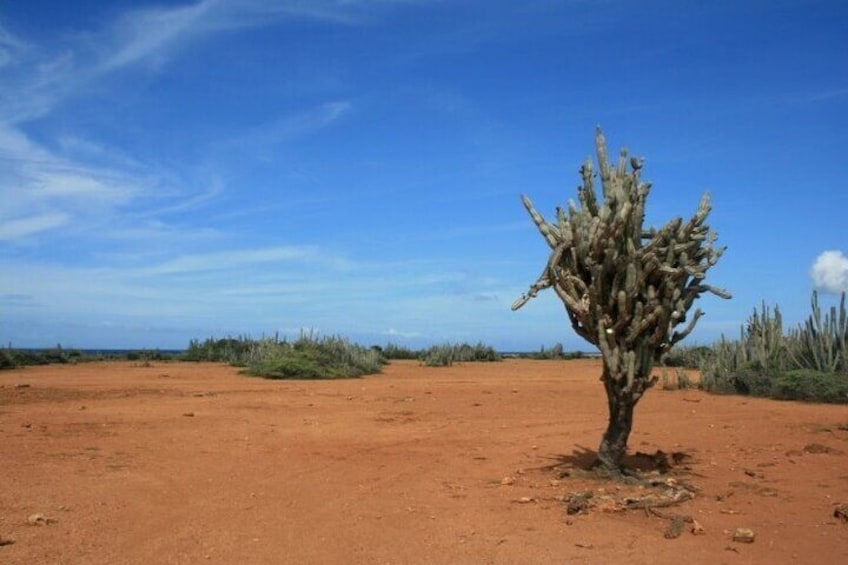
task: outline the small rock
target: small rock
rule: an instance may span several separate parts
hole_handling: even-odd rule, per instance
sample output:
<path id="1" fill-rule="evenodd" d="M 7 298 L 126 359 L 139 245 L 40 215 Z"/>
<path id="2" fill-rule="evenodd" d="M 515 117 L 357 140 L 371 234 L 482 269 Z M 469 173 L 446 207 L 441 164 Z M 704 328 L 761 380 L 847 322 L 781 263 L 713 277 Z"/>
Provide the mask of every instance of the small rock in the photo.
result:
<path id="1" fill-rule="evenodd" d="M 535 499 L 531 497 L 525 497 L 518 498 L 517 502 L 521 504 L 525 504 L 530 503 L 535 501 Z"/>
<path id="2" fill-rule="evenodd" d="M 672 519 L 670 524 L 663 534 L 666 539 L 675 539 L 679 537 L 683 533 L 685 525 L 684 517 L 679 515 L 675 515 Z"/>
<path id="3" fill-rule="evenodd" d="M 16 390 L 17 389 L 30 388 L 31 386 L 30 384 L 24 383 L 19 383 L 15 385 Z"/>
<path id="4" fill-rule="evenodd" d="M 832 515 L 836 518 L 840 519 L 844 523 L 848 524 L 848 503 L 839 505 L 834 511 Z"/>
<path id="5" fill-rule="evenodd" d="M 187 417 L 193 417 L 195 416 L 194 412 L 186 412 L 182 414 L 184 415 L 182 416 Z"/>
<path id="6" fill-rule="evenodd" d="M 501 480 L 500 484 L 504 486 L 507 486 L 512 485 L 515 483 L 515 479 L 512 477 L 505 477 Z"/>
<path id="7" fill-rule="evenodd" d="M 591 505 L 590 500 L 592 497 L 592 492 L 586 492 L 582 493 L 578 492 L 579 493 L 570 493 L 566 499 L 566 504 L 567 514 L 570 515 L 580 514 L 586 512 Z"/>
<path id="8" fill-rule="evenodd" d="M 748 528 L 737 528 L 733 535 L 733 541 L 741 543 L 753 543 L 755 539 L 756 535 L 754 531 Z"/>
<path id="9" fill-rule="evenodd" d="M 56 521 L 54 518 L 48 517 L 43 514 L 39 513 L 31 514 L 27 519 L 27 523 L 34 526 L 48 525 Z"/>
<path id="10" fill-rule="evenodd" d="M 835 450 L 825 445 L 817 443 L 812 443 L 804 446 L 803 450 L 805 453 L 816 454 L 824 454 L 833 453 Z"/>
<path id="11" fill-rule="evenodd" d="M 704 528 L 698 521 L 693 519 L 692 524 L 690 530 L 693 535 L 705 535 L 706 533 Z"/>
<path id="12" fill-rule="evenodd" d="M 15 543 L 15 540 L 8 538 L 7 538 L 0 536 L 0 547 L 13 544 Z"/>

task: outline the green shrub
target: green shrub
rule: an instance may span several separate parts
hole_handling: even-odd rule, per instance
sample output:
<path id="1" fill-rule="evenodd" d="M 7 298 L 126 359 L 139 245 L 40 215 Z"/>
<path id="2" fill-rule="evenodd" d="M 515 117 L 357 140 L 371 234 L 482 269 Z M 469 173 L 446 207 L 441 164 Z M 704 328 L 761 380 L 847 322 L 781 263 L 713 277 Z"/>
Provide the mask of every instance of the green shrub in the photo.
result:
<path id="1" fill-rule="evenodd" d="M 0 370 L 7 369 L 13 369 L 19 367 L 18 362 L 15 356 L 13 351 L 8 349 L 0 350 Z"/>
<path id="2" fill-rule="evenodd" d="M 24 349 L 4 348 L 0 354 L 0 369 L 10 369 L 28 366 L 44 365 L 56 363 L 63 364 L 71 362 L 74 363 L 89 360 L 80 350 L 64 350 L 60 344 L 54 348 L 46 349 Z"/>
<path id="3" fill-rule="evenodd" d="M 699 367 L 704 358 L 710 354 L 710 348 L 706 346 L 680 346 L 678 345 L 662 357 L 661 363 L 664 367 L 677 368 L 684 368 L 695 369 Z"/>
<path id="4" fill-rule="evenodd" d="M 844 292 L 838 309 L 834 306 L 823 317 L 815 291 L 812 297 L 813 313 L 804 325 L 784 333 L 779 308 L 769 309 L 764 303 L 761 311 L 755 310 L 746 325 L 741 327 L 739 340 L 729 340 L 723 337 L 700 357 L 701 387 L 706 391 L 811 401 L 848 403 L 848 393 L 845 389 L 848 376 L 848 315 Z"/>
<path id="5" fill-rule="evenodd" d="M 208 338 L 202 343 L 197 340 L 191 340 L 190 344 L 181 357 L 182 360 L 189 361 L 225 362 L 235 366 L 246 366 L 249 352 L 257 341 L 248 337 L 242 337 L 236 338 L 228 337 L 223 339 Z"/>
<path id="6" fill-rule="evenodd" d="M 428 367 L 445 367 L 452 366 L 455 360 L 455 353 L 454 346 L 447 344 L 446 345 L 432 346 L 423 352 L 421 359 L 422 364 Z"/>
<path id="7" fill-rule="evenodd" d="M 563 359 L 565 356 L 563 347 L 561 343 L 557 343 L 548 349 L 543 345 L 538 352 L 531 354 L 532 359 L 545 360 Z"/>
<path id="8" fill-rule="evenodd" d="M 311 333 L 301 335 L 297 341 L 290 343 L 284 340 L 268 339 L 253 343 L 246 360 L 247 372 L 252 375 L 275 379 L 301 378 L 306 379 L 322 379 L 351 378 L 380 372 L 382 366 L 380 353 L 375 350 L 351 343 L 346 339 L 333 336 L 320 338 Z"/>
<path id="9" fill-rule="evenodd" d="M 500 354 L 492 347 L 479 342 L 475 345 L 471 345 L 466 343 L 456 344 L 445 344 L 433 346 L 422 352 L 420 359 L 423 365 L 430 367 L 439 367 L 450 366 L 455 362 L 492 362 L 501 360 Z"/>
<path id="10" fill-rule="evenodd" d="M 388 343 L 385 347 L 380 349 L 382 356 L 387 360 L 412 360 L 419 359 L 421 352 L 413 350 L 407 347 L 398 345 L 393 343 Z"/>
<path id="11" fill-rule="evenodd" d="M 807 369 L 791 371 L 777 375 L 772 379 L 771 394 L 774 398 L 789 400 L 798 400 L 828 403 L 848 403 L 848 374 L 827 373 Z"/>

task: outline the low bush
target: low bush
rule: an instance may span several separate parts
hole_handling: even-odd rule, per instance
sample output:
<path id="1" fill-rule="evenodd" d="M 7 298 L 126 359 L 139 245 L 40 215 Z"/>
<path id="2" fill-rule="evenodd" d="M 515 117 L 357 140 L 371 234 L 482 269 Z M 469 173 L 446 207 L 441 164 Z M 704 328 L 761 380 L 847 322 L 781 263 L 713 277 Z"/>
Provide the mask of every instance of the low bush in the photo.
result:
<path id="1" fill-rule="evenodd" d="M 54 348 L 44 349 L 17 349 L 9 347 L 0 350 L 0 370 L 5 369 L 12 369 L 21 367 L 54 364 L 75 363 L 90 360 L 81 351 L 74 349 L 64 349 L 60 344 Z"/>
<path id="2" fill-rule="evenodd" d="M 333 336 L 319 338 L 311 333 L 302 335 L 295 342 L 279 341 L 272 339 L 261 340 L 253 343 L 246 360 L 247 374 L 275 379 L 323 379 L 352 378 L 380 372 L 382 365 L 380 353 L 376 350 L 351 343 L 347 339 Z"/>
<path id="3" fill-rule="evenodd" d="M 709 347 L 705 346 L 682 346 L 678 345 L 662 357 L 661 364 L 663 367 L 697 369 L 704 359 L 709 356 L 711 351 Z"/>
<path id="4" fill-rule="evenodd" d="M 387 360 L 411 360 L 420 359 L 421 353 L 405 346 L 401 346 L 393 343 L 389 343 L 383 348 L 378 348 L 383 358 Z"/>
<path id="5" fill-rule="evenodd" d="M 185 361 L 225 362 L 235 366 L 245 366 L 250 350 L 257 341 L 246 337 L 235 338 L 228 337 L 219 339 L 209 338 L 204 341 L 192 340 L 187 348 L 180 358 Z"/>
<path id="6" fill-rule="evenodd" d="M 810 370 L 796 370 L 776 375 L 772 380 L 771 387 L 771 396 L 778 399 L 812 401 L 826 403 L 848 403 L 848 374 L 827 373 Z"/>
<path id="7" fill-rule="evenodd" d="M 453 344 L 446 344 L 433 346 L 423 352 L 420 357 L 422 364 L 429 367 L 441 367 L 450 366 L 455 362 L 490 362 L 499 361 L 502 359 L 500 355 L 493 347 L 480 343 L 473 346 L 467 343 Z"/>

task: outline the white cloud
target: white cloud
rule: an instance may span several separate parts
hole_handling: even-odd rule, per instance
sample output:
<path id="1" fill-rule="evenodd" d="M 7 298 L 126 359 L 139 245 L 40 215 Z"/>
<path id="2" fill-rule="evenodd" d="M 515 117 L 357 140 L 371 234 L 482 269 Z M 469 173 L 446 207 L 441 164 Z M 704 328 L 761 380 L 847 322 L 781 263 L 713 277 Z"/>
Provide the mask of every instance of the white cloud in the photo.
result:
<path id="1" fill-rule="evenodd" d="M 15 240 L 48 230 L 54 229 L 65 225 L 69 220 L 69 215 L 58 212 L 53 212 L 33 216 L 11 220 L 6 220 L 0 223 L 0 241 Z"/>
<path id="2" fill-rule="evenodd" d="M 269 159 L 275 155 L 276 147 L 280 144 L 313 134 L 332 125 L 351 111 L 353 105 L 348 101 L 341 100 L 317 105 L 306 109 L 269 120 L 221 143 L 217 149 L 221 159 L 228 155 L 237 154 L 239 159 L 244 159 L 245 156 L 262 159 Z"/>
<path id="3" fill-rule="evenodd" d="M 140 175 L 124 166 L 114 168 L 107 165 L 90 165 L 65 157 L 34 141 L 16 127 L 0 123 L 0 218 L 3 239 L 8 241 L 25 238 L 39 232 L 64 226 L 87 227 L 96 228 L 98 218 L 111 217 L 117 209 L 141 193 Z"/>
<path id="4" fill-rule="evenodd" d="M 120 38 L 109 56 L 102 61 L 99 71 L 112 71 L 153 56 L 161 56 L 162 51 L 179 40 L 196 33 L 198 24 L 202 23 L 204 16 L 218 3 L 214 0 L 207 0 L 193 5 L 164 9 L 149 9 L 132 12 L 124 16 L 115 27 L 115 36 Z"/>
<path id="5" fill-rule="evenodd" d="M 170 50 L 182 43 L 225 31 L 267 26 L 286 19 L 305 19 L 344 24 L 353 24 L 360 20 L 356 13 L 360 7 L 355 4 L 322 0 L 314 0 L 307 2 L 296 0 L 203 0 L 193 4 L 170 8 L 146 8 L 127 13 L 111 28 L 113 44 L 97 69 L 101 72 L 114 71 L 139 62 L 161 62 Z"/>
<path id="6" fill-rule="evenodd" d="M 390 328 L 382 333 L 382 335 L 392 337 L 404 338 L 408 339 L 421 337 L 423 335 L 419 332 L 400 331 L 394 328 Z"/>
<path id="7" fill-rule="evenodd" d="M 829 250 L 820 254 L 813 265 L 810 272 L 816 288 L 823 292 L 837 294 L 848 291 L 848 258 L 841 251 L 835 250 Z"/>
<path id="8" fill-rule="evenodd" d="M 10 33 L 0 24 L 0 69 L 15 62 L 16 55 L 25 48 L 25 44 Z"/>
<path id="9" fill-rule="evenodd" d="M 210 271 L 219 271 L 230 270 L 251 265 L 290 262 L 294 261 L 305 262 L 326 261 L 325 255 L 317 248 L 310 246 L 280 246 L 267 248 L 220 252 L 215 252 L 181 256 L 165 262 L 159 265 L 146 269 L 145 273 L 158 275 Z"/>
<path id="10" fill-rule="evenodd" d="M 848 96 L 848 88 L 836 88 L 828 90 L 822 90 L 808 95 L 808 100 L 811 102 L 816 102 Z"/>

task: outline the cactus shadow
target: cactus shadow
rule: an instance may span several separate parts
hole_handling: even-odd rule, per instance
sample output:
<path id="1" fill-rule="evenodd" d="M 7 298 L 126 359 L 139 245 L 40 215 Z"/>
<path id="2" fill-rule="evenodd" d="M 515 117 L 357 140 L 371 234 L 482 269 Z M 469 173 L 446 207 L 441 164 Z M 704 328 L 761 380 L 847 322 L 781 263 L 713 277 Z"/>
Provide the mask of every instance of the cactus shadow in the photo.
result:
<path id="1" fill-rule="evenodd" d="M 678 451 L 668 453 L 659 449 L 653 453 L 638 452 L 626 454 L 622 462 L 622 468 L 640 473 L 652 473 L 667 474 L 691 458 L 688 454 Z M 570 470 L 592 472 L 599 466 L 598 451 L 578 444 L 570 454 L 559 454 L 552 457 L 552 463 L 541 468 L 544 471 L 553 471 L 563 477 L 571 475 Z"/>

